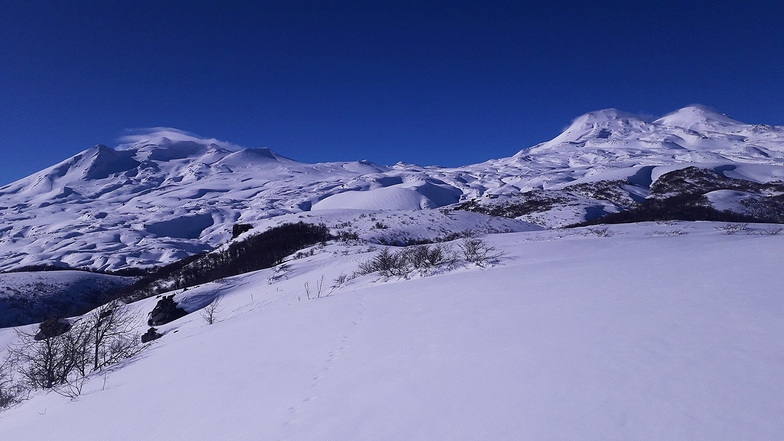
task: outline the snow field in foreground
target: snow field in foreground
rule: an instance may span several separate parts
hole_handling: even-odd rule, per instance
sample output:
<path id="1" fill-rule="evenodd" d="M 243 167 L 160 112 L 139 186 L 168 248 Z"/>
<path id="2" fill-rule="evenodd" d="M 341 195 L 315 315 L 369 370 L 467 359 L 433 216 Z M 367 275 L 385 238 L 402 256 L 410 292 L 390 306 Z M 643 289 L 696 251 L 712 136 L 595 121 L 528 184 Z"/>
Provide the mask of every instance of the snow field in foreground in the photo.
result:
<path id="1" fill-rule="evenodd" d="M 191 310 L 222 294 L 218 323 L 210 326 L 196 313 L 159 328 L 166 336 L 121 369 L 93 379 L 73 402 L 52 393 L 40 395 L 0 414 L 0 438 L 17 440 L 260 439 L 291 440 L 475 440 L 479 439 L 546 440 L 779 439 L 783 431 L 784 304 L 782 262 L 783 236 L 722 235 L 712 223 L 681 223 L 665 226 L 653 224 L 610 227 L 610 237 L 576 234 L 587 230 L 531 232 L 486 236 L 486 240 L 507 253 L 501 265 L 488 268 L 465 267 L 430 277 L 382 282 L 371 276 L 357 278 L 323 298 L 306 300 L 304 283 L 313 291 L 324 274 L 324 293 L 339 274 L 350 274 L 361 261 L 374 255 L 365 247 L 331 246 L 308 258 L 292 261 L 278 282 L 270 283 L 271 269 L 196 288 L 177 296 Z M 144 314 L 153 308 L 155 298 L 133 304 Z M 6 341 L 11 330 L 0 330 L 0 341 Z M 681 235 L 664 235 L 663 230 L 681 231 Z"/>

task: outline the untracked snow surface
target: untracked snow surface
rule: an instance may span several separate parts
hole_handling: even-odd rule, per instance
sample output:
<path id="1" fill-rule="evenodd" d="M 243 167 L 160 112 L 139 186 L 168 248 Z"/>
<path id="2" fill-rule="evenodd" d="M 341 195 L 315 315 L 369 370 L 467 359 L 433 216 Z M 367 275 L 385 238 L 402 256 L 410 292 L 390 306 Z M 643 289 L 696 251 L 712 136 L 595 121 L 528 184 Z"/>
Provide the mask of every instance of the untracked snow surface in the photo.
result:
<path id="1" fill-rule="evenodd" d="M 358 277 L 336 289 L 328 288 L 340 274 L 351 274 L 362 261 L 375 255 L 364 245 L 328 245 L 306 258 L 290 261 L 284 269 L 264 270 L 177 293 L 176 299 L 191 311 L 222 295 L 218 322 L 209 326 L 196 312 L 160 328 L 165 335 L 148 350 L 110 373 L 92 378 L 79 398 L 69 400 L 53 393 L 40 394 L 0 414 L 0 439 L 5 440 L 532 440 L 778 440 L 784 435 L 784 308 L 783 235 L 773 235 L 761 225 L 728 236 L 711 223 L 670 223 L 613 226 L 608 230 L 533 231 L 485 236 L 486 241 L 506 253 L 499 264 L 484 268 L 468 265 L 426 277 L 383 281 L 372 275 Z M 142 314 L 151 311 L 155 298 L 133 304 Z M 313 298 L 320 279 L 325 280 L 321 298 L 306 299 L 306 282 Z M 12 329 L 0 330 L 0 343 L 12 340 Z"/>

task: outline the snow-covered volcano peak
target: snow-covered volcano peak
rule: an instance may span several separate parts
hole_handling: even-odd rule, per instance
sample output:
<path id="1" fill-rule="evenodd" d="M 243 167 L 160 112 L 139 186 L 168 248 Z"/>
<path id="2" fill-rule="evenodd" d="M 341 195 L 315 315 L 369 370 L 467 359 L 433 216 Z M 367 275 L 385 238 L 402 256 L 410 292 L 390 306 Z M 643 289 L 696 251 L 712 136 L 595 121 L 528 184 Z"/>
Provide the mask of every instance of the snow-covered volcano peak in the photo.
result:
<path id="1" fill-rule="evenodd" d="M 782 163 L 781 155 L 784 129 L 772 126 L 755 126 L 744 124 L 704 106 L 691 105 L 653 121 L 645 117 L 608 109 L 588 113 L 575 119 L 565 131 L 553 139 L 528 149 L 523 149 L 509 161 L 500 161 L 519 170 L 520 175 L 530 175 L 525 188 L 540 188 L 563 183 L 610 169 L 630 168 L 688 163 L 712 163 L 739 162 L 778 165 Z"/>
<path id="2" fill-rule="evenodd" d="M 299 164 L 298 162 L 281 155 L 268 148 L 251 148 L 232 152 L 215 163 L 215 166 L 225 166 L 231 169 L 256 168 L 265 166 L 271 164 L 285 164 L 290 165 Z"/>
<path id="3" fill-rule="evenodd" d="M 121 144 L 116 147 L 117 150 L 130 150 L 135 152 L 140 159 L 163 160 L 178 159 L 191 156 L 217 152 L 229 152 L 241 150 L 244 148 L 228 142 L 218 140 L 214 138 L 203 138 L 189 132 L 173 128 L 163 127 L 157 127 L 138 130 L 133 133 L 125 136 L 120 139 Z"/>
<path id="4" fill-rule="evenodd" d="M 702 131 L 720 131 L 743 125 L 743 123 L 737 121 L 724 114 L 719 113 L 714 110 L 702 105 L 695 105 L 685 107 L 656 120 L 654 123 L 672 127 L 678 127 L 689 130 Z"/>
<path id="5" fill-rule="evenodd" d="M 631 132 L 643 132 L 651 130 L 644 116 L 623 112 L 613 108 L 601 110 L 587 113 L 577 118 L 557 137 L 549 142 L 553 143 L 578 142 L 590 138 L 606 139 L 611 137 L 626 136 Z"/>
<path id="6" fill-rule="evenodd" d="M 647 118 L 641 115 L 626 112 L 613 108 L 605 109 L 589 112 L 577 118 L 572 122 L 571 126 L 579 125 L 582 126 L 591 125 L 622 124 L 628 124 L 632 121 L 646 121 Z"/>

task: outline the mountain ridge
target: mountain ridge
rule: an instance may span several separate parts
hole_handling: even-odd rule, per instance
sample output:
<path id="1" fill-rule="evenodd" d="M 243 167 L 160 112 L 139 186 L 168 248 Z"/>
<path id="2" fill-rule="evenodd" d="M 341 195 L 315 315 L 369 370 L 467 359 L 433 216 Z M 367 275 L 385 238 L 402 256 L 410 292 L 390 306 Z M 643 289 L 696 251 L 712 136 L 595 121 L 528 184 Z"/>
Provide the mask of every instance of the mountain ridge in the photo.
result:
<path id="1" fill-rule="evenodd" d="M 723 177 L 764 183 L 781 180 L 784 174 L 784 127 L 744 124 L 703 106 L 688 106 L 657 119 L 608 109 L 587 113 L 577 118 L 560 135 L 510 156 L 455 168 L 399 163 L 388 167 L 367 161 L 310 163 L 296 161 L 267 148 L 246 149 L 220 140 L 199 138 L 181 130 L 162 128 L 127 137 L 115 149 L 100 144 L 28 177 L 0 188 L 0 271 L 32 265 L 47 264 L 108 270 L 164 264 L 191 254 L 206 251 L 230 239 L 234 223 L 263 224 L 282 215 L 308 214 L 314 216 L 336 211 L 423 210 L 454 206 L 472 201 L 479 205 L 538 191 L 567 191 L 570 202 L 517 219 L 549 227 L 558 227 L 629 208 L 629 201 L 648 198 L 651 184 L 662 175 L 691 166 L 720 171 Z M 601 195 L 599 186 L 617 196 Z"/>

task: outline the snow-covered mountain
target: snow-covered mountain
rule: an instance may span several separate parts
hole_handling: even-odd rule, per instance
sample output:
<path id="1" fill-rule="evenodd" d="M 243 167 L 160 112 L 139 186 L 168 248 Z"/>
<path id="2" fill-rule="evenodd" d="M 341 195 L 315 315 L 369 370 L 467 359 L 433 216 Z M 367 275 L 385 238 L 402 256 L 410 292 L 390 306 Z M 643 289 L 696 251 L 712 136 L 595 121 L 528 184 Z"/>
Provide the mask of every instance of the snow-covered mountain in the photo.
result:
<path id="1" fill-rule="evenodd" d="M 745 125 L 700 106 L 691 106 L 656 120 L 606 109 L 581 116 L 558 137 L 508 157 L 457 168 L 425 167 L 402 163 L 387 167 L 367 162 L 304 164 L 265 149 L 246 149 L 168 129 L 158 129 L 113 148 L 98 146 L 29 177 L 0 188 L 0 269 L 45 265 L 121 269 L 158 265 L 218 246 L 212 253 L 165 268 L 141 289 L 150 296 L 127 305 L 111 304 L 79 316 L 0 330 L 0 439 L 136 440 L 141 439 L 421 440 L 530 439 L 545 440 L 778 439 L 784 431 L 784 377 L 780 375 L 784 358 L 781 253 L 784 237 L 782 225 L 672 221 L 561 229 L 544 228 L 598 218 L 676 208 L 759 218 L 783 213 L 784 127 Z M 108 285 L 122 286 L 136 279 L 78 271 L 5 273 L 0 282 L 7 321 L 12 307 L 60 300 L 81 308 L 105 294 Z M 269 242 L 253 249 L 254 238 L 282 238 L 280 225 L 301 222 L 326 225 L 345 240 L 316 239 L 274 264 L 188 284 L 184 276 L 231 263 L 231 256 L 273 255 Z M 117 316 L 130 318 L 110 343 L 93 340 Z M 180 308 L 174 321 L 157 320 L 156 308 L 168 302 Z M 35 379 L 49 379 L 46 366 L 36 363 L 49 358 L 64 377 L 41 386 Z M 159 337 L 139 353 L 139 333 Z M 431 242 L 428 246 L 389 246 Z"/>
<path id="2" fill-rule="evenodd" d="M 0 188 L 0 270 L 43 264 L 111 270 L 157 265 L 210 249 L 230 239 L 233 224 L 261 225 L 281 215 L 297 213 L 313 216 L 349 210 L 422 210 L 469 202 L 480 205 L 531 192 L 553 191 L 563 203 L 518 215 L 519 219 L 549 227 L 565 225 L 627 208 L 627 201 L 639 201 L 649 197 L 651 184 L 664 174 L 693 165 L 717 171 L 724 177 L 763 184 L 784 179 L 784 127 L 744 124 L 701 106 L 690 106 L 655 120 L 610 109 L 588 113 L 576 119 L 565 131 L 552 140 L 518 152 L 514 156 L 456 168 L 426 167 L 403 163 L 385 167 L 365 161 L 308 164 L 289 159 L 269 149 L 244 149 L 214 140 L 206 140 L 171 129 L 149 132 L 113 149 L 101 144 L 40 172 Z M 578 185 L 605 181 L 618 183 L 613 199 Z M 719 206 L 736 206 L 747 196 L 739 193 L 710 195 Z"/>
<path id="3" fill-rule="evenodd" d="M 491 165 L 507 173 L 505 182 L 517 190 L 562 188 L 580 182 L 628 178 L 643 170 L 646 176 L 637 175 L 637 179 L 651 180 L 672 169 L 686 165 L 750 164 L 777 167 L 764 169 L 740 167 L 736 174 L 745 178 L 767 181 L 784 177 L 778 167 L 784 165 L 784 127 L 744 124 L 701 106 L 690 106 L 655 120 L 610 109 L 588 113 L 578 118 L 558 136 L 551 140 L 521 151 L 511 158 L 493 160 L 479 166 Z"/>

